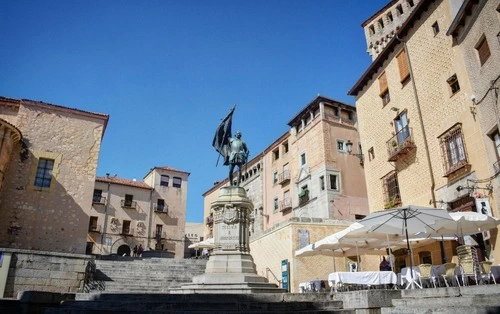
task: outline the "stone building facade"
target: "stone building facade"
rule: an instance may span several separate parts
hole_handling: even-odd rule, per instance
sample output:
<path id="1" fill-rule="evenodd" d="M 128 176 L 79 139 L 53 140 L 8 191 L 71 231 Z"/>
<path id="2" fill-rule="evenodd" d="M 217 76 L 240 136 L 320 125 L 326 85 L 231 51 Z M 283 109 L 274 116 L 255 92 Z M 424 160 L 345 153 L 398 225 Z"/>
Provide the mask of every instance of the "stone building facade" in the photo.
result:
<path id="1" fill-rule="evenodd" d="M 184 236 L 188 182 L 189 173 L 168 167 L 153 167 L 142 182 L 109 176 L 96 178 L 88 226 L 87 247 L 87 253 L 107 255 L 112 254 L 132 256 L 134 247 L 142 246 L 147 252 L 146 254 L 179 258 L 183 258 L 185 242 Z"/>
<path id="2" fill-rule="evenodd" d="M 414 8 L 421 0 L 393 0 L 361 24 L 364 30 L 367 46 L 367 53 L 371 56 L 373 61 L 395 35 L 398 30 L 410 15 Z"/>
<path id="3" fill-rule="evenodd" d="M 305 261 L 294 256 L 296 250 L 325 236 L 345 228 L 352 222 L 368 214 L 368 204 L 363 167 L 364 161 L 356 127 L 357 122 L 356 107 L 318 95 L 288 122 L 289 130 L 250 161 L 245 169 L 241 185 L 254 205 L 253 222 L 251 229 L 250 248 L 259 274 L 278 284 L 281 279 L 281 263 L 287 259 L 290 269 L 290 290 L 297 293 L 300 280 L 318 278 L 325 279 L 332 268 L 318 262 L 307 269 L 300 267 Z M 205 222 L 205 235 L 209 237 L 213 236 L 211 228 L 213 221 L 210 211 L 212 202 L 216 199 L 220 188 L 228 184 L 227 179 L 217 183 L 204 194 Z M 324 256 L 317 259 L 331 265 L 333 258 Z M 339 259 L 339 270 L 346 261 Z M 349 146 L 353 146 L 351 153 L 347 151 Z"/>
<path id="4" fill-rule="evenodd" d="M 498 170 L 494 170 L 493 164 L 498 150 L 491 138 L 497 129 L 495 117 L 485 124 L 480 120 L 474 105 L 475 95 L 485 95 L 488 80 L 498 76 L 498 41 L 494 35 L 498 30 L 498 1 L 465 1 L 457 8 L 457 1 L 437 0 L 421 0 L 414 8 L 411 14 L 348 93 L 356 98 L 356 104 L 359 120 L 359 132 L 366 155 L 365 170 L 370 210 L 374 211 L 395 206 L 412 204 L 447 208 L 451 211 L 476 211 L 482 202 L 491 207 L 494 216 L 500 215 L 499 204 L 489 184 L 498 184 Z M 496 56 L 497 67 L 492 61 L 481 70 L 478 66 L 477 46 L 474 51 L 471 46 L 479 42 L 484 32 L 495 51 L 490 58 Z M 495 251 L 497 231 L 492 229 L 491 234 L 478 235 L 476 239 L 484 257 L 499 260 L 500 250 Z M 470 18 L 465 16 L 474 16 L 476 27 L 465 26 L 470 37 L 463 41 L 454 29 Z M 442 263 L 442 257 L 436 251 L 432 256 L 432 263 Z M 482 29 L 480 25 L 490 19 L 492 29 Z M 489 104 L 498 109 L 498 98 Z M 471 82 L 486 74 L 484 81 Z M 463 57 L 468 54 L 477 54 L 473 56 Z M 467 41 L 469 47 L 464 46 Z"/>
<path id="5" fill-rule="evenodd" d="M 198 256 L 202 252 L 198 252 L 194 249 L 190 249 L 189 246 L 190 245 L 204 240 L 203 232 L 204 228 L 204 224 L 202 223 L 186 222 L 184 235 L 185 239 L 184 250 L 184 258 L 189 258 Z"/>
<path id="6" fill-rule="evenodd" d="M 0 155 L 0 170 L 2 178 L 0 196 L 0 247 L 18 249 L 67 253 L 85 253 L 87 226 L 101 142 L 108 120 L 108 115 L 89 112 L 35 101 L 11 99 L 1 97 L 0 102 L 0 131 L 3 136 Z"/>

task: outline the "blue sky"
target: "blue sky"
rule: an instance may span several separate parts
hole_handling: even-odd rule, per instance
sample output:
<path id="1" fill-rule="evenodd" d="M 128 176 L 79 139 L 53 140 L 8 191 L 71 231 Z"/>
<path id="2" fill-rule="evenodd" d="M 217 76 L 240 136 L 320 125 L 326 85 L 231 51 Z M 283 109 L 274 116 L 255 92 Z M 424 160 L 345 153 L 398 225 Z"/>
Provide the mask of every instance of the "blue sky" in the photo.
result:
<path id="1" fill-rule="evenodd" d="M 361 23 L 387 4 L 390 0 L 276 0 L 228 1 L 222 0 L 188 1 L 86 1 L 0 0 L 0 96 L 34 100 L 111 115 L 102 144 L 97 175 L 117 174 L 120 178 L 141 180 L 153 166 L 167 166 L 190 173 L 188 186 L 187 222 L 203 222 L 203 195 L 215 181 L 227 177 L 228 168 L 220 165 L 216 168 L 217 154 L 211 145 L 216 127 L 233 105 L 237 104 L 233 120 L 233 131 L 240 130 L 251 151 L 250 159 L 261 152 L 288 129 L 287 122 L 318 94 L 351 104 L 355 101 L 347 93 L 371 62 L 366 45 Z"/>

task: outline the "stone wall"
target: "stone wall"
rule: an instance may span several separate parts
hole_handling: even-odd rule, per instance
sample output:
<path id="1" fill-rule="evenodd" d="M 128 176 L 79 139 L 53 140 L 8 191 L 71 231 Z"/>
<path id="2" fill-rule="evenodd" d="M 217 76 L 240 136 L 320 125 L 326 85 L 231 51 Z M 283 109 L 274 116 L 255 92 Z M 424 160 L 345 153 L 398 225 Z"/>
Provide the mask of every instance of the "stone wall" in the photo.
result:
<path id="1" fill-rule="evenodd" d="M 77 254 L 61 253 L 12 249 L 1 249 L 2 252 L 12 252 L 12 257 L 5 289 L 4 297 L 16 297 L 20 291 L 40 291 L 66 293 L 70 293 L 83 292 L 85 271 L 88 261 L 93 260 L 93 256 Z"/>

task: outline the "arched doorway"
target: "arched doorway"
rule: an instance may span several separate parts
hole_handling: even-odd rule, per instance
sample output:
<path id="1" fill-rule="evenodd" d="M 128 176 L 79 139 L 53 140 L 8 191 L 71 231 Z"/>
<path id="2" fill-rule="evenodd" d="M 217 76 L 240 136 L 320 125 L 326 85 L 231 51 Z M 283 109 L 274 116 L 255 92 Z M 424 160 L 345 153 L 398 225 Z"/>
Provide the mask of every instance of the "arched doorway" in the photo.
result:
<path id="1" fill-rule="evenodd" d="M 117 255 L 120 256 L 130 256 L 131 250 L 129 246 L 125 244 L 124 244 L 120 246 L 119 246 L 117 250 Z"/>

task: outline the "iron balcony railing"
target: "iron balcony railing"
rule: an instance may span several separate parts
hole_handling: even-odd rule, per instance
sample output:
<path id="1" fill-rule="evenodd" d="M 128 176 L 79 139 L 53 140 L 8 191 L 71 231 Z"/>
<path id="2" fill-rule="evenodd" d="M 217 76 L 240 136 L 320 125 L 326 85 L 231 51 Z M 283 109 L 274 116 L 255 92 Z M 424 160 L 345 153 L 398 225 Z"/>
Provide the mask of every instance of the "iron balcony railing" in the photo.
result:
<path id="1" fill-rule="evenodd" d="M 99 225 L 90 225 L 89 228 L 89 232 L 93 232 L 100 233 L 101 231 L 101 226 Z"/>
<path id="2" fill-rule="evenodd" d="M 124 199 L 122 199 L 121 202 L 121 207 L 126 208 L 131 208 L 135 209 L 137 206 L 137 202 L 135 201 L 131 201 Z"/>
<path id="3" fill-rule="evenodd" d="M 134 233 L 134 229 L 132 228 L 124 228 L 122 229 L 120 234 L 128 236 L 132 236 Z"/>
<path id="4" fill-rule="evenodd" d="M 106 197 L 98 195 L 94 195 L 93 198 L 92 203 L 95 204 L 105 204 L 106 202 Z"/>
<path id="5" fill-rule="evenodd" d="M 493 164 L 494 172 L 496 174 L 500 172 L 500 158 L 498 161 Z"/>
<path id="6" fill-rule="evenodd" d="M 154 204 L 154 208 L 155 212 L 161 213 L 165 213 L 168 214 L 168 205 L 164 204 L 162 205 L 158 204 Z"/>
<path id="7" fill-rule="evenodd" d="M 286 197 L 288 198 L 284 198 L 281 202 L 280 200 L 280 211 L 283 211 L 281 212 L 288 210 L 292 208 L 292 201 L 290 197 Z"/>
<path id="8" fill-rule="evenodd" d="M 278 179 L 278 184 L 282 185 L 286 184 L 290 182 L 290 172 L 288 171 L 283 171 L 283 172 L 279 174 Z"/>
<path id="9" fill-rule="evenodd" d="M 386 142 L 389 157 L 388 161 L 396 161 L 411 150 L 416 147 L 414 141 L 413 136 L 412 129 L 407 126 L 403 128 L 392 137 Z"/>
<path id="10" fill-rule="evenodd" d="M 159 240 L 162 239 L 166 239 L 166 231 L 162 231 L 160 232 L 156 232 L 155 235 L 155 239 Z"/>

